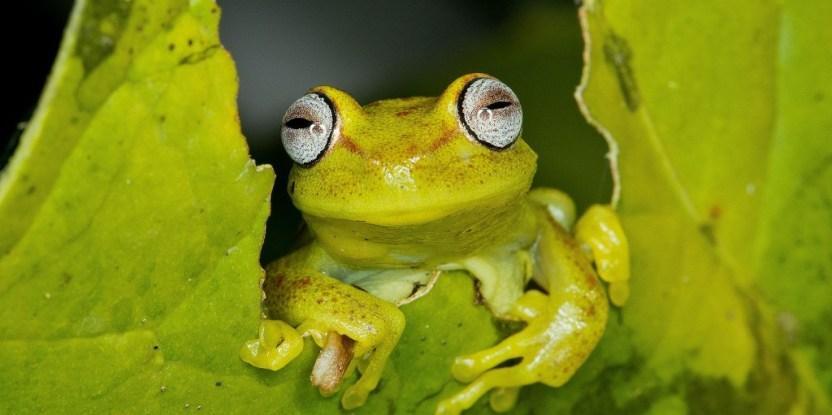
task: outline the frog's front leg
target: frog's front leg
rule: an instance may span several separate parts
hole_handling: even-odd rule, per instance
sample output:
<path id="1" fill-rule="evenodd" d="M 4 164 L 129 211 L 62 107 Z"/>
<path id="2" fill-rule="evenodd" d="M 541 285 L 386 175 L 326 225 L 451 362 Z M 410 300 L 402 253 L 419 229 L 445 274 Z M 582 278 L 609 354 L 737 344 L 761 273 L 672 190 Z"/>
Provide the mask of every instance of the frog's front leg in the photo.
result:
<path id="1" fill-rule="evenodd" d="M 603 205 L 592 205 L 579 220 L 575 228 L 575 237 L 589 258 L 594 262 L 598 275 L 605 281 L 609 283 L 609 295 L 611 302 L 617 306 L 624 306 L 629 296 L 629 285 L 630 271 L 628 242 L 617 216 L 610 206 Z"/>
<path id="2" fill-rule="evenodd" d="M 582 251 L 577 242 L 543 206 L 535 206 L 535 213 L 542 224 L 537 249 L 535 277 L 549 290 L 548 294 L 535 290 L 529 290 L 518 300 L 507 316 L 527 323 L 526 327 L 494 347 L 474 354 L 457 358 L 451 370 L 458 380 L 471 383 L 460 392 L 439 404 L 437 414 L 456 414 L 469 407 L 491 389 L 498 389 L 491 396 L 491 407 L 497 411 L 512 408 L 519 387 L 538 382 L 554 387 L 560 386 L 567 382 L 587 358 L 603 334 L 607 320 L 608 304 L 606 294 L 587 257 Z M 494 368 L 511 359 L 520 359 L 514 366 Z"/>
<path id="3" fill-rule="evenodd" d="M 618 306 L 623 306 L 629 296 L 629 287 L 628 282 L 630 274 L 628 242 L 616 214 L 610 206 L 604 205 L 593 205 L 581 217 L 575 227 L 574 233 L 576 239 L 589 258 L 595 265 L 596 270 L 601 279 L 609 283 L 609 295 L 612 302 Z M 536 188 L 529 192 L 528 199 L 547 210 L 550 215 L 567 231 L 571 231 L 575 218 L 575 207 L 570 197 L 561 191 L 549 188 Z"/>
<path id="4" fill-rule="evenodd" d="M 241 358 L 252 365 L 277 371 L 299 354 L 302 347 L 301 335 L 310 335 L 322 349 L 312 371 L 312 382 L 326 396 L 336 392 L 354 356 L 361 360 L 359 367 L 362 373 L 360 379 L 345 391 L 341 399 L 343 408 L 350 409 L 363 405 L 369 393 L 376 388 L 388 358 L 397 343 L 405 325 L 404 315 L 396 306 L 320 272 L 306 264 L 306 253 L 302 250 L 280 260 L 268 267 L 264 288 L 266 295 L 264 305 L 268 315 L 282 320 L 264 320 L 261 324 L 260 337 L 247 343 L 241 351 Z"/>

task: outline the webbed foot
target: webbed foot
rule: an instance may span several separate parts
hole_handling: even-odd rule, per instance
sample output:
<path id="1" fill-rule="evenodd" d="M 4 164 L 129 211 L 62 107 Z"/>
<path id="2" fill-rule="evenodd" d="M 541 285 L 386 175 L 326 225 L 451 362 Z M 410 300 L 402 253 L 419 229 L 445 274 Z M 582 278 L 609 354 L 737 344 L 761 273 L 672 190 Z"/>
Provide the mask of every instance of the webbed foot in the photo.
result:
<path id="1" fill-rule="evenodd" d="M 264 320 L 261 325 L 259 338 L 246 343 L 241 350 L 241 359 L 257 367 L 278 370 L 300 354 L 303 347 L 302 336 L 311 336 L 321 349 L 312 371 L 311 381 L 325 397 L 337 393 L 344 377 L 357 367 L 361 374 L 358 380 L 344 391 L 340 402 L 345 409 L 354 409 L 364 404 L 369 394 L 377 387 L 389 356 L 398 342 L 405 325 L 404 314 L 393 304 L 313 270 L 288 266 L 281 262 L 270 268 L 264 285 L 266 292 L 265 306 L 269 315 L 276 315 L 286 321 Z"/>
<path id="2" fill-rule="evenodd" d="M 526 293 L 519 299 L 511 313 L 511 317 L 527 322 L 527 327 L 509 337 L 496 346 L 473 354 L 456 358 L 451 372 L 458 381 L 470 383 L 462 390 L 439 404 L 436 413 L 444 415 L 457 414 L 470 407 L 482 396 L 494 388 L 489 404 L 494 411 L 503 412 L 513 408 L 520 386 L 540 382 L 555 387 L 563 385 L 582 364 L 603 332 L 604 326 L 595 322 L 607 320 L 587 319 L 584 315 L 585 309 L 572 302 L 558 300 L 534 289 Z M 519 363 L 512 366 L 495 368 L 502 363 L 519 358 Z M 607 313 L 605 308 L 596 312 Z"/>
<path id="3" fill-rule="evenodd" d="M 526 326 L 494 347 L 469 355 L 457 358 L 452 367 L 452 373 L 457 380 L 470 383 L 462 390 L 439 404 L 436 414 L 457 414 L 470 407 L 482 396 L 492 390 L 490 405 L 496 411 L 506 411 L 513 407 L 520 387 L 534 383 L 541 383 L 554 387 L 564 385 L 584 362 L 602 336 L 606 325 L 608 309 L 608 298 L 590 262 L 594 258 L 599 268 L 604 267 L 607 278 L 626 284 L 628 275 L 626 243 L 613 212 L 603 207 L 593 208 L 577 225 L 593 255 L 588 257 L 568 231 L 552 212 L 552 202 L 568 207 L 568 199 L 563 199 L 558 192 L 536 192 L 533 200 L 540 208 L 537 212 L 541 224 L 535 260 L 535 279 L 547 288 L 548 294 L 535 290 L 529 290 L 520 297 L 505 317 L 525 322 Z M 512 360 L 517 362 L 510 366 L 503 366 Z M 570 215 L 562 215 L 567 223 Z"/>
<path id="4" fill-rule="evenodd" d="M 303 351 L 303 339 L 296 329 L 280 320 L 263 320 L 260 325 L 258 339 L 247 341 L 240 351 L 240 358 L 255 367 L 277 371 L 296 358 Z"/>

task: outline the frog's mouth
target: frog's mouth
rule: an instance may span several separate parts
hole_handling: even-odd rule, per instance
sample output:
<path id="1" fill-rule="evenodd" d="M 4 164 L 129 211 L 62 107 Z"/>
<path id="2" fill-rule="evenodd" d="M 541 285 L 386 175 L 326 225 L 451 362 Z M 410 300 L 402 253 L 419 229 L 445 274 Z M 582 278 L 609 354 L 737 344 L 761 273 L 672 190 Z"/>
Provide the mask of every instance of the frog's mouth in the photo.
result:
<path id="1" fill-rule="evenodd" d="M 361 223 L 385 227 L 398 227 L 419 226 L 454 218 L 463 219 L 467 217 L 490 216 L 494 210 L 502 210 L 523 197 L 530 187 L 530 180 L 519 180 L 511 186 L 494 191 L 486 192 L 469 189 L 459 191 L 468 194 L 464 197 L 459 194 L 450 194 L 442 196 L 433 195 L 420 199 L 395 199 L 370 203 L 363 201 L 353 204 L 341 201 L 340 204 L 329 204 L 317 199 L 293 198 L 294 205 L 306 216 Z"/>

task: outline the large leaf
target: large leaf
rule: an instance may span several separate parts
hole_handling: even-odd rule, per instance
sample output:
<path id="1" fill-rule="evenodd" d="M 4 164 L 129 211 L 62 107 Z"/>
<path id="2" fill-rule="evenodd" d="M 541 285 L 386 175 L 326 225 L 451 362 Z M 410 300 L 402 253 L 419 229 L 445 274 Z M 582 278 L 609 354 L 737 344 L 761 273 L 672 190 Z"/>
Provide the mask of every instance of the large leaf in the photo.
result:
<path id="1" fill-rule="evenodd" d="M 219 11 L 212 1 L 147 1 L 128 2 L 82 1 L 76 6 L 60 55 L 36 115 L 4 176 L 0 193 L 0 385 L 0 413 L 81 413 L 157 411 L 182 407 L 186 402 L 225 404 L 215 383 L 247 373 L 236 356 L 241 341 L 257 330 L 260 269 L 258 261 L 273 176 L 271 169 L 254 166 L 240 132 L 236 110 L 237 80 L 232 60 L 219 44 L 217 29 Z"/>
<path id="2" fill-rule="evenodd" d="M 588 1 L 581 10 L 589 58 L 579 97 L 588 116 L 605 135 L 618 141 L 622 185 L 620 211 L 633 251 L 633 295 L 620 317 L 633 350 L 629 372 L 632 379 L 613 385 L 615 408 L 662 406 L 671 398 L 676 409 L 694 412 L 786 412 L 787 407 L 812 412 L 828 411 L 829 371 L 829 328 L 832 305 L 829 250 L 832 231 L 829 131 L 832 123 L 826 97 L 832 86 L 832 61 L 818 59 L 817 48 L 832 39 L 827 21 L 832 18 L 832 6 L 795 1 L 743 2 L 704 1 L 675 5 L 647 1 L 619 2 Z M 796 351 L 789 347 L 792 334 L 803 340 L 806 350 Z M 606 375 L 614 379 L 628 372 L 615 369 Z M 812 358 L 817 372 L 806 366 L 805 358 Z M 816 374 L 823 374 L 825 385 L 818 384 Z M 771 304 L 788 313 L 778 315 Z"/>
<path id="3" fill-rule="evenodd" d="M 754 269 L 768 298 L 781 311 L 779 318 L 790 341 L 796 341 L 804 356 L 817 372 L 821 387 L 828 392 L 832 391 L 832 335 L 828 332 L 832 324 L 832 115 L 832 60 L 824 45 L 832 44 L 832 29 L 828 24 L 832 16 L 832 2 L 809 3 L 790 0 L 781 11 L 778 49 L 774 129 L 770 131 L 769 156 L 765 166 L 767 172 L 755 247 Z"/>

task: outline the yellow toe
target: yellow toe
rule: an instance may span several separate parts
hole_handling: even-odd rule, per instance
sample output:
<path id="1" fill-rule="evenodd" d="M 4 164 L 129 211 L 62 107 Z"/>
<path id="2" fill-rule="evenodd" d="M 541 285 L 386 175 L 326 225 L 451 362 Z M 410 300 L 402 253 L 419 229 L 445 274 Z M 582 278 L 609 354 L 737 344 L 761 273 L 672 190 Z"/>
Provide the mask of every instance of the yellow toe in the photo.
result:
<path id="1" fill-rule="evenodd" d="M 255 367 L 277 371 L 297 357 L 303 349 L 303 341 L 301 336 L 294 328 L 282 321 L 276 320 L 265 320 L 261 322 L 258 339 L 249 341 L 241 348 L 240 358 Z"/>

